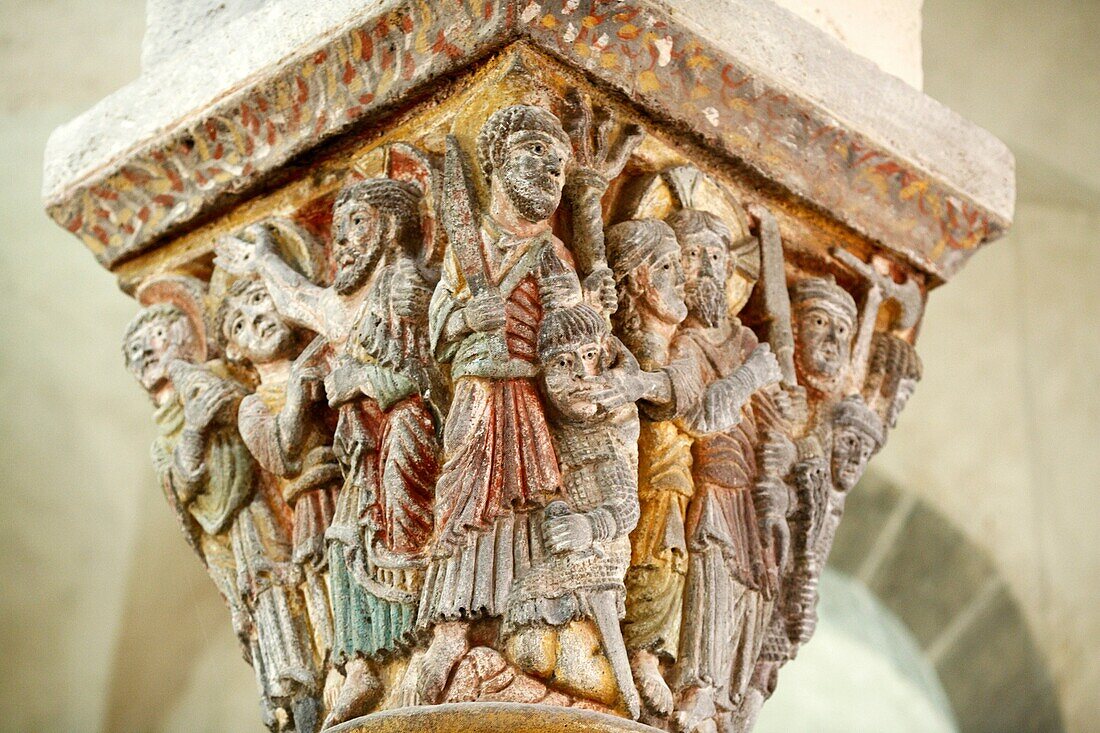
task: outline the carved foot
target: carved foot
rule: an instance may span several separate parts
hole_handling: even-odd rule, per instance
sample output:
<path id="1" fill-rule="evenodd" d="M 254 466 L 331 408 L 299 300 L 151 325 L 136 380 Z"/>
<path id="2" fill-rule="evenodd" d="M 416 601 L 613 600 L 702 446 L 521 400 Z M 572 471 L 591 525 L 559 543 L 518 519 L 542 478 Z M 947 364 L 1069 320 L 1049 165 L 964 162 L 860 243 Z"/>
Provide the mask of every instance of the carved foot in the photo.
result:
<path id="1" fill-rule="evenodd" d="M 324 722 L 323 728 L 328 728 L 367 713 L 372 705 L 376 703 L 382 692 L 382 684 L 366 659 L 356 658 L 345 665 L 347 674 L 336 700 Z"/>
<path id="2" fill-rule="evenodd" d="M 673 729 L 679 733 L 717 733 L 715 696 L 713 688 L 693 687 L 687 689 L 682 696 L 679 706 L 673 716 Z"/>
<path id="3" fill-rule="evenodd" d="M 421 661 L 416 686 L 416 705 L 437 704 L 442 697 L 454 667 L 470 648 L 467 636 L 468 625 L 463 622 L 444 622 L 435 627 L 432 640 Z"/>
<path id="4" fill-rule="evenodd" d="M 658 657 L 651 652 L 642 650 L 634 653 L 631 659 L 631 667 L 636 685 L 647 712 L 659 718 L 666 718 L 672 711 L 674 702 L 672 692 L 661 674 Z"/>
<path id="5" fill-rule="evenodd" d="M 346 678 L 334 667 L 329 669 L 325 680 L 323 694 L 323 701 L 326 710 L 332 710 L 335 706 L 337 702 L 341 688 Z"/>

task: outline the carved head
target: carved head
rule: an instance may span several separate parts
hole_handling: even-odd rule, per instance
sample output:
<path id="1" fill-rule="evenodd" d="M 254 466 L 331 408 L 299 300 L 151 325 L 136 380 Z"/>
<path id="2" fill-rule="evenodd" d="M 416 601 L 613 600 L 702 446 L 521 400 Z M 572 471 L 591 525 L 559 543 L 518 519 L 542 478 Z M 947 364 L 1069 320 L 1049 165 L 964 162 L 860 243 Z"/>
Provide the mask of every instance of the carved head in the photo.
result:
<path id="1" fill-rule="evenodd" d="M 861 477 L 871 457 L 877 452 L 884 442 L 884 430 L 881 419 L 858 395 L 852 395 L 839 402 L 832 411 L 832 451 L 831 466 L 834 484 L 837 490 L 843 492 L 851 491 Z"/>
<path id="2" fill-rule="evenodd" d="M 586 393 L 592 378 L 602 374 L 608 355 L 605 347 L 609 332 L 604 318 L 592 308 L 583 303 L 574 306 L 555 309 L 547 313 L 542 320 L 538 336 L 538 350 L 543 369 L 546 392 L 553 404 L 562 412 L 573 417 L 588 417 L 595 413 L 597 405 L 589 400 Z"/>
<path id="3" fill-rule="evenodd" d="M 387 178 L 375 178 L 349 184 L 342 189 L 334 202 L 333 217 L 333 255 L 338 269 L 332 286 L 340 294 L 350 294 L 365 285 L 371 273 L 384 253 L 390 248 L 395 247 L 414 253 L 421 242 L 420 200 L 422 196 L 420 189 L 412 184 Z"/>
<path id="4" fill-rule="evenodd" d="M 912 395 L 921 376 L 922 368 L 921 362 L 912 345 L 893 334 L 881 332 L 874 334 L 868 372 L 863 391 L 866 401 L 878 410 L 888 428 L 895 428 L 898 417 Z"/>
<path id="5" fill-rule="evenodd" d="M 128 325 L 124 340 L 123 350 L 127 368 L 151 395 L 164 387 L 169 380 L 168 363 L 175 358 L 190 361 L 198 361 L 201 347 L 198 336 L 189 318 L 179 307 L 166 303 L 160 303 L 144 308 Z"/>
<path id="6" fill-rule="evenodd" d="M 540 222 L 549 219 L 559 205 L 565 181 L 566 166 L 572 155 L 572 148 L 558 118 L 544 109 L 529 105 L 514 105 L 495 112 L 481 129 L 477 141 L 479 163 L 490 182 L 491 196 L 505 196 L 518 215 L 529 222 Z"/>
<path id="7" fill-rule="evenodd" d="M 723 324 L 729 317 L 726 295 L 726 282 L 731 269 L 730 255 L 731 237 L 729 229 L 720 218 L 709 212 L 686 208 L 675 211 L 666 220 L 675 233 L 680 249 L 685 278 L 685 298 L 689 316 L 708 327 L 716 327 Z"/>
<path id="8" fill-rule="evenodd" d="M 801 378 L 807 385 L 821 392 L 832 392 L 838 388 L 848 366 L 857 313 L 854 299 L 830 278 L 826 279 L 811 277 L 800 280 L 794 287 L 791 294 L 794 327 L 796 364 Z"/>
<path id="9" fill-rule="evenodd" d="M 295 331 L 278 312 L 265 286 L 260 280 L 238 280 L 231 285 L 218 310 L 215 325 L 218 336 L 224 341 L 226 357 L 234 361 L 248 360 L 257 364 L 263 364 L 291 356 L 297 340 Z"/>
<path id="10" fill-rule="evenodd" d="M 607 263 L 615 275 L 618 288 L 620 318 L 638 317 L 643 312 L 671 325 L 679 324 L 687 315 L 684 294 L 685 277 L 678 244 L 673 230 L 664 222 L 654 219 L 642 219 L 623 222 L 610 227 L 606 234 Z M 641 323 L 623 324 L 628 328 L 639 328 Z"/>

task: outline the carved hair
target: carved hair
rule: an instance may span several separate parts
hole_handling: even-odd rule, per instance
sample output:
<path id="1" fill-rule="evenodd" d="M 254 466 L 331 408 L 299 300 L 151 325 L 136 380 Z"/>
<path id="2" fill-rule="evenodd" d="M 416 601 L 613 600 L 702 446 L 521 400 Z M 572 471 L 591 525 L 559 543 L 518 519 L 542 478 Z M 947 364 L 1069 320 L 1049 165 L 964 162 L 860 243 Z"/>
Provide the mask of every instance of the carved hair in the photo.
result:
<path id="1" fill-rule="evenodd" d="M 855 323 L 857 318 L 857 308 L 854 300 L 848 292 L 837 285 L 834 278 L 830 275 L 826 278 L 810 277 L 799 280 L 791 290 L 791 303 L 793 308 L 797 309 L 809 303 L 820 305 L 848 319 L 850 323 Z"/>
<path id="2" fill-rule="evenodd" d="M 888 414 L 888 406 L 895 398 L 902 380 L 919 381 L 922 375 L 922 364 L 913 346 L 899 337 L 891 333 L 877 332 L 873 337 L 868 370 L 862 393 L 867 402 Z"/>
<path id="3" fill-rule="evenodd" d="M 481 129 L 477 139 L 477 151 L 478 161 L 487 179 L 491 177 L 493 169 L 502 164 L 508 138 L 513 134 L 520 131 L 536 131 L 543 132 L 557 139 L 568 147 L 570 142 L 557 117 L 545 109 L 530 105 L 514 105 L 499 110 L 490 117 Z"/>
<path id="4" fill-rule="evenodd" d="M 859 395 L 850 395 L 839 402 L 834 408 L 832 414 L 832 425 L 834 430 L 844 427 L 850 427 L 855 429 L 874 440 L 877 448 L 883 445 L 885 438 L 885 431 L 883 423 L 879 415 L 869 407 Z"/>
<path id="5" fill-rule="evenodd" d="M 625 221 L 608 228 L 606 232 L 606 254 L 608 265 L 614 274 L 618 298 L 618 308 L 612 316 L 617 334 L 636 334 L 641 328 L 641 322 L 631 289 L 638 267 L 652 265 L 661 258 L 670 254 L 679 257 L 674 231 L 663 221 L 656 219 L 638 219 Z"/>
<path id="6" fill-rule="evenodd" d="M 417 250 L 422 243 L 420 203 L 423 195 L 421 189 L 413 183 L 386 178 L 372 178 L 345 185 L 339 192 L 334 203 L 334 209 L 350 202 L 366 204 L 385 216 L 391 217 L 397 226 L 396 239 L 405 249 Z"/>
<path id="7" fill-rule="evenodd" d="M 719 237 L 728 250 L 732 243 L 732 235 L 727 225 L 717 216 L 711 212 L 695 209 L 684 208 L 677 210 L 664 219 L 675 233 L 678 240 L 682 242 L 686 237 L 699 233 L 708 231 L 713 233 Z"/>
<path id="8" fill-rule="evenodd" d="M 171 303 L 156 303 L 141 310 L 131 321 L 127 327 L 123 341 L 125 354 L 125 346 L 139 329 L 154 321 L 163 319 L 166 325 L 170 325 L 182 319 L 187 322 L 192 331 L 190 320 L 181 308 Z M 196 339 L 198 335 L 192 334 Z"/>
<path id="9" fill-rule="evenodd" d="M 608 265 L 612 270 L 618 283 L 631 275 L 636 268 L 644 264 L 649 266 L 667 254 L 680 255 L 675 243 L 675 233 L 666 223 L 656 219 L 636 219 L 622 222 L 606 229 L 606 253 Z"/>
<path id="10" fill-rule="evenodd" d="M 582 303 L 573 306 L 560 308 L 549 311 L 544 317 L 541 323 L 538 336 L 538 351 L 540 360 L 545 361 L 562 352 L 571 351 L 584 344 L 591 343 L 600 343 L 607 334 L 607 326 L 603 317 L 588 305 Z"/>

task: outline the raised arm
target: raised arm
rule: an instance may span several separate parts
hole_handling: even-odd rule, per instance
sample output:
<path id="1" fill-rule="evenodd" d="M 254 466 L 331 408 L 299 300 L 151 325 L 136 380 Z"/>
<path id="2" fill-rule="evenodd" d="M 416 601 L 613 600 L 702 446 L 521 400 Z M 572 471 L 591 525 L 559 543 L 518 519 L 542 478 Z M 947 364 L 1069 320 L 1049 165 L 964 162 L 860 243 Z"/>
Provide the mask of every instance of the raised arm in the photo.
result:
<path id="1" fill-rule="evenodd" d="M 216 246 L 215 265 L 234 275 L 243 277 L 256 276 L 262 279 L 279 313 L 294 324 L 330 338 L 340 339 L 346 327 L 346 315 L 341 301 L 332 290 L 318 286 L 285 262 L 279 254 L 270 230 L 261 223 L 248 228 L 245 233 L 252 237 L 252 242 L 232 235 L 220 240 Z"/>

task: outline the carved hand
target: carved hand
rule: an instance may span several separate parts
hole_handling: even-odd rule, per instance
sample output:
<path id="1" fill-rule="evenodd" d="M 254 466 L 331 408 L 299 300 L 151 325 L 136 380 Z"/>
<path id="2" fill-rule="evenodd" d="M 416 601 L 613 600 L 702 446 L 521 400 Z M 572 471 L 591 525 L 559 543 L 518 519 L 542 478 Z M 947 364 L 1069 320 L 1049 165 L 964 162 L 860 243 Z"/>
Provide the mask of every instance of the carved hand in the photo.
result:
<path id="1" fill-rule="evenodd" d="M 486 292 L 472 298 L 463 310 L 465 320 L 470 329 L 476 332 L 489 332 L 501 329 L 505 324 L 506 319 L 504 302 L 496 292 Z"/>
<path id="2" fill-rule="evenodd" d="M 755 389 L 760 389 L 764 387 L 779 383 L 782 378 L 782 372 L 775 356 L 771 351 L 770 347 L 766 342 L 758 345 L 746 360 L 743 366 L 751 376 Z"/>
<path id="3" fill-rule="evenodd" d="M 770 515 L 764 519 L 763 528 L 765 536 L 770 542 L 776 565 L 781 573 L 787 562 L 789 556 L 791 541 L 789 526 L 785 518 L 780 516 Z"/>
<path id="4" fill-rule="evenodd" d="M 324 378 L 325 391 L 330 406 L 340 405 L 348 401 L 361 392 L 361 383 L 359 367 L 359 363 L 351 359 L 345 359 Z"/>
<path id="5" fill-rule="evenodd" d="M 591 523 L 584 514 L 570 513 L 547 518 L 544 529 L 547 545 L 551 553 L 560 553 L 584 550 L 592 546 L 593 540 L 593 532 Z"/>
<path id="6" fill-rule="evenodd" d="M 586 277 L 583 286 L 585 292 L 592 295 L 600 312 L 612 313 L 618 308 L 618 298 L 614 274 L 608 267 L 599 267 Z"/>
<path id="7" fill-rule="evenodd" d="M 593 110 L 579 90 L 573 87 L 566 95 L 562 118 L 563 126 L 573 145 L 575 153 L 575 164 L 570 176 L 572 185 L 605 190 L 609 182 L 620 174 L 631 154 L 644 137 L 642 128 L 634 124 L 626 124 L 615 141 L 611 143 L 610 136 L 616 122 L 602 108 Z"/>
<path id="8" fill-rule="evenodd" d="M 391 300 L 395 314 L 403 318 L 412 318 L 421 317 L 426 313 L 431 295 L 431 291 L 410 277 L 400 277 L 395 280 L 391 293 Z"/>
<path id="9" fill-rule="evenodd" d="M 232 416 L 232 409 L 235 405 L 235 391 L 224 383 L 220 382 L 215 385 L 202 390 L 196 394 L 184 397 L 184 414 L 186 425 L 201 434 L 205 434 L 215 425 L 219 418 L 228 421 Z"/>
<path id="10" fill-rule="evenodd" d="M 214 265 L 231 274 L 240 277 L 246 277 L 255 274 L 258 270 L 260 260 L 267 254 L 275 252 L 274 242 L 272 240 L 270 231 L 262 224 L 255 224 L 245 229 L 245 233 L 253 238 L 249 241 L 232 235 L 221 238 L 216 244 Z"/>

